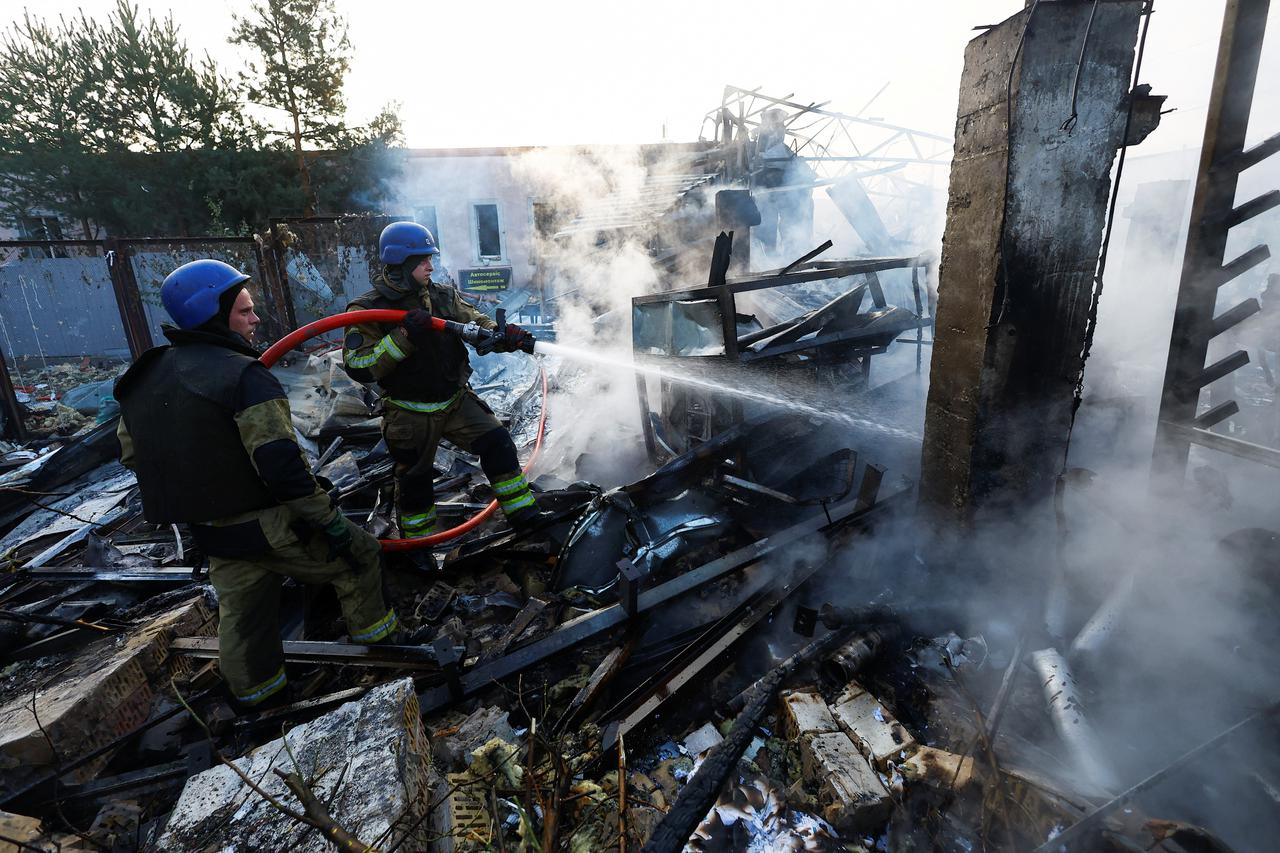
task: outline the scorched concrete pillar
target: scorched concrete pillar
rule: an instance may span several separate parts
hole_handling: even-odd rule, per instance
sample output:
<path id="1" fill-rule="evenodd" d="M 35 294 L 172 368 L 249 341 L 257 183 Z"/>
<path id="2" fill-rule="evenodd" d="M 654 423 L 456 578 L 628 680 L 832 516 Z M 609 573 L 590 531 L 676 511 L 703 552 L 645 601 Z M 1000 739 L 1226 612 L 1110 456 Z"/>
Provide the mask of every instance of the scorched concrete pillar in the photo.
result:
<path id="1" fill-rule="evenodd" d="M 1137 0 L 1099 3 L 1090 27 L 1094 3 L 1062 0 L 1022 11 L 971 41 L 965 53 L 951 174 L 922 461 L 921 502 L 936 520 L 967 525 L 984 513 L 1022 507 L 1049 495 L 1062 461 L 1110 187 L 1110 170 L 1125 133 L 1129 86 L 1141 6 Z"/>

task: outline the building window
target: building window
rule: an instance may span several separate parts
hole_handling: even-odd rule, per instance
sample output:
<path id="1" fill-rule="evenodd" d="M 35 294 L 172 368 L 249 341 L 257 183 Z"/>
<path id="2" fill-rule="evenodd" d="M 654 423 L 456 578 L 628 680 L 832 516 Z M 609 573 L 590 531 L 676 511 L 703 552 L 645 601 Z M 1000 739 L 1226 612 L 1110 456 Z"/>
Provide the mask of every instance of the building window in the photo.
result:
<path id="1" fill-rule="evenodd" d="M 417 223 L 422 225 L 430 231 L 438 247 L 441 243 L 441 236 L 438 230 L 436 209 L 435 206 L 424 206 L 416 209 L 415 214 L 415 219 Z"/>
<path id="2" fill-rule="evenodd" d="M 535 234 L 541 239 L 550 239 L 559 229 L 558 217 L 555 209 L 551 203 L 535 201 L 531 203 L 532 207 L 533 222 Z"/>
<path id="3" fill-rule="evenodd" d="M 476 238 L 477 256 L 480 260 L 499 260 L 503 258 L 502 235 L 498 207 L 496 203 L 478 203 L 473 205 L 473 218 Z"/>

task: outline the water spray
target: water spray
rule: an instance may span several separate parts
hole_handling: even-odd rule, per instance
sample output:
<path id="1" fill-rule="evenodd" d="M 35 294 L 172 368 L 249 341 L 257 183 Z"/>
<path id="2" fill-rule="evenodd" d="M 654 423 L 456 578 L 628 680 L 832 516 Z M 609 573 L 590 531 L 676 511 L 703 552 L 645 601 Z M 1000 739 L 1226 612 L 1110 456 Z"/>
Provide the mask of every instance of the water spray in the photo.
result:
<path id="1" fill-rule="evenodd" d="M 644 364 L 614 356 L 599 350 L 588 351 L 544 341 L 536 341 L 533 350 L 535 354 L 560 357 L 595 365 L 606 364 L 630 372 L 664 378 L 719 394 L 732 396 L 770 406 L 784 408 L 806 416 L 912 440 L 919 440 L 921 436 L 908 430 L 886 425 L 858 415 L 814 404 L 812 396 L 779 390 L 742 387 L 740 372 L 730 376 L 716 376 L 700 375 L 688 370 L 674 369 L 670 362 L 659 365 Z"/>

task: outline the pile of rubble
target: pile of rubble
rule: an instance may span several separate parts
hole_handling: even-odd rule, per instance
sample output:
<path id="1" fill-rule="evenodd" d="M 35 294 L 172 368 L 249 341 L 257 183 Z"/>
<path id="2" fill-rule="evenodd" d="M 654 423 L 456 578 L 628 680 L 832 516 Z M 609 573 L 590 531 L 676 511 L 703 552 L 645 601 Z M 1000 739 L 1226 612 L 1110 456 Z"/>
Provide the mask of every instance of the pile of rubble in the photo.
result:
<path id="1" fill-rule="evenodd" d="M 1197 828 L 1149 819 L 1125 798 L 1083 711 L 1085 692 L 1054 645 L 921 594 L 930 582 L 911 549 L 910 483 L 848 447 L 851 432 L 778 410 L 753 412 L 678 453 L 668 417 L 658 428 L 666 462 L 618 489 L 544 473 L 533 482 L 547 516 L 538 529 L 517 533 L 495 520 L 426 558 L 387 554 L 387 591 L 408 632 L 403 646 L 349 644 L 334 598 L 288 582 L 279 605 L 294 704 L 240 714 L 226 701 L 217 672 L 217 607 L 196 545 L 182 529 L 144 522 L 132 473 L 119 466 L 110 418 L 54 451 L 28 454 L 0 476 L 0 657 L 0 843 L 42 849 L 560 850 L 872 850 L 1035 848 L 1073 835 L 1092 850 L 1217 843 Z M 304 452 L 348 515 L 380 537 L 392 531 L 392 475 L 371 392 L 346 378 L 333 352 L 316 351 L 280 366 Z M 513 354 L 480 359 L 473 384 L 526 451 L 536 437 L 541 385 L 537 363 Z M 438 505 L 445 525 L 471 515 L 493 496 L 474 456 L 445 444 L 436 459 Z M 1070 655 L 1105 643 L 1086 613 Z M 567 368 L 546 362 L 553 387 L 579 381 Z"/>
<path id="2" fill-rule="evenodd" d="M 115 412 L 111 391 L 114 381 L 127 365 L 117 361 L 85 357 L 77 362 L 52 363 L 23 367 L 10 377 L 28 434 L 36 439 L 60 436 L 73 436 L 92 423 L 105 405 L 108 417 Z"/>

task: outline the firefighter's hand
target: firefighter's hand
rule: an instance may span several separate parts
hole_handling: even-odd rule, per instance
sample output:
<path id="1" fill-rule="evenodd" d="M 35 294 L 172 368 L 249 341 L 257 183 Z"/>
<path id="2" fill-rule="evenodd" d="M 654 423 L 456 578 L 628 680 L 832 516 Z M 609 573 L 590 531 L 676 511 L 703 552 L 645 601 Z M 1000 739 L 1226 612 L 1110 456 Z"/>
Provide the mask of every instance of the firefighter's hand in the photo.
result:
<path id="1" fill-rule="evenodd" d="M 524 351 L 532 354 L 536 340 L 531 333 L 514 324 L 506 324 L 504 336 L 497 342 L 496 350 L 503 352 L 509 352 Z"/>
<path id="2" fill-rule="evenodd" d="M 499 350 L 501 339 L 494 331 L 486 329 L 482 329 L 478 339 L 474 341 L 473 346 L 478 355 L 486 355 Z"/>
<path id="3" fill-rule="evenodd" d="M 328 543 L 328 561 L 332 562 L 340 557 L 346 558 L 351 552 L 351 547 L 353 539 L 350 527 L 340 511 L 335 513 L 334 517 L 321 531 Z"/>
<path id="4" fill-rule="evenodd" d="M 415 344 L 420 344 L 435 333 L 431 322 L 432 316 L 428 311 L 421 309 L 413 309 L 407 312 L 401 324 L 405 329 L 411 341 Z"/>

